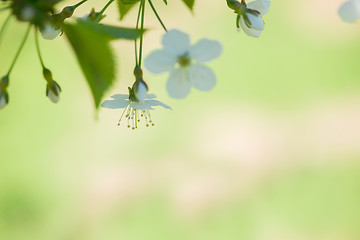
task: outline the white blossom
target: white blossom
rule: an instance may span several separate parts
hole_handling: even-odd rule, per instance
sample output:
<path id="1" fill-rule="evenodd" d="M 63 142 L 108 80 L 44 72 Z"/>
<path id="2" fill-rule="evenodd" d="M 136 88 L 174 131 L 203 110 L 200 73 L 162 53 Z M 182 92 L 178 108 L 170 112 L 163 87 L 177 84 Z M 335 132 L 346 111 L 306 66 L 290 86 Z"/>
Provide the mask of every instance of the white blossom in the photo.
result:
<path id="1" fill-rule="evenodd" d="M 262 18 L 268 11 L 270 7 L 270 1 L 268 0 L 256 0 L 249 3 L 248 3 L 246 7 L 241 7 L 238 13 L 238 28 L 239 32 L 241 27 L 245 33 L 249 36 L 259 38 L 264 28 L 264 22 Z"/>
<path id="2" fill-rule="evenodd" d="M 338 13 L 342 20 L 346 22 L 352 23 L 356 21 L 356 20 L 360 18 L 360 0 L 351 0 L 342 4 L 340 8 L 339 9 Z"/>
<path id="3" fill-rule="evenodd" d="M 57 103 L 59 101 L 60 97 L 61 88 L 60 87 L 55 81 L 53 81 L 47 84 L 46 92 L 46 96 L 54 103 Z"/>
<path id="4" fill-rule="evenodd" d="M 0 93 L 0 109 L 1 109 L 7 105 L 7 101 L 5 97 L 6 96 Z"/>
<path id="5" fill-rule="evenodd" d="M 146 84 L 144 83 L 146 82 L 141 81 L 137 86 L 136 91 L 134 91 L 134 93 L 136 97 L 140 102 L 144 102 L 145 99 L 147 95 L 148 88 Z"/>
<path id="6" fill-rule="evenodd" d="M 151 94 L 146 94 L 144 101 L 140 101 L 135 99 L 130 100 L 129 94 L 117 94 L 110 97 L 113 99 L 104 101 L 101 106 L 104 108 L 113 109 L 124 109 L 124 110 L 119 120 L 118 125 L 119 127 L 121 121 L 124 116 L 127 120 L 127 124 L 128 128 L 134 129 L 138 128 L 138 124 L 141 120 L 143 118 L 147 127 L 155 125 L 151 117 L 150 111 L 155 109 L 152 107 L 159 106 L 163 107 L 167 109 L 172 109 L 169 106 L 155 99 L 157 95 Z"/>
<path id="7" fill-rule="evenodd" d="M 195 44 L 191 46 L 189 37 L 187 34 L 177 30 L 171 30 L 164 35 L 162 41 L 163 49 L 153 51 L 144 61 L 145 66 L 151 73 L 157 73 L 170 72 L 166 87 L 168 92 L 171 97 L 180 99 L 186 97 L 190 91 L 192 86 L 201 91 L 209 91 L 216 85 L 216 77 L 212 70 L 204 65 L 202 64 L 220 56 L 222 51 L 222 47 L 219 42 L 207 39 L 201 39 Z"/>
<path id="8" fill-rule="evenodd" d="M 61 28 L 57 28 L 53 25 L 50 23 L 45 23 L 40 29 L 41 34 L 44 39 L 51 40 L 55 39 L 60 33 L 61 32 Z"/>

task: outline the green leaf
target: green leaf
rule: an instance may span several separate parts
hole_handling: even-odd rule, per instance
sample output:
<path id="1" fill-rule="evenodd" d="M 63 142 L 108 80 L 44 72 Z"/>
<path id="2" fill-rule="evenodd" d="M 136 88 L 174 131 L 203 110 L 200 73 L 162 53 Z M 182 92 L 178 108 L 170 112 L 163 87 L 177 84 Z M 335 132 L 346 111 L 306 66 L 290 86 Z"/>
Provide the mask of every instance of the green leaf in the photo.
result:
<path id="1" fill-rule="evenodd" d="M 194 6 L 195 0 L 182 0 L 191 11 L 192 11 Z"/>
<path id="2" fill-rule="evenodd" d="M 122 20 L 127 14 L 136 4 L 136 3 L 140 1 L 141 0 L 119 0 L 117 1 L 118 5 L 118 8 L 120 16 L 120 20 Z"/>
<path id="3" fill-rule="evenodd" d="M 130 28 L 126 28 L 120 27 L 101 24 L 99 24 L 93 21 L 83 20 L 78 19 L 78 21 L 79 25 L 83 25 L 84 28 L 86 28 L 103 36 L 109 40 L 123 39 L 130 40 L 134 40 L 140 37 L 141 33 L 145 31 L 145 30 L 136 29 Z"/>
<path id="4" fill-rule="evenodd" d="M 110 87 L 114 81 L 115 73 L 115 68 L 114 57 L 110 46 L 108 37 L 98 33 L 80 22 L 76 24 L 64 24 L 63 29 L 76 55 L 83 72 L 89 85 L 93 95 L 96 108 L 98 108 L 105 93 Z"/>
<path id="5" fill-rule="evenodd" d="M 134 4 L 135 3 L 140 2 L 140 0 L 117 0 L 120 2 L 126 5 L 130 4 Z"/>
<path id="6" fill-rule="evenodd" d="M 167 0 L 163 0 L 163 1 L 167 6 Z"/>

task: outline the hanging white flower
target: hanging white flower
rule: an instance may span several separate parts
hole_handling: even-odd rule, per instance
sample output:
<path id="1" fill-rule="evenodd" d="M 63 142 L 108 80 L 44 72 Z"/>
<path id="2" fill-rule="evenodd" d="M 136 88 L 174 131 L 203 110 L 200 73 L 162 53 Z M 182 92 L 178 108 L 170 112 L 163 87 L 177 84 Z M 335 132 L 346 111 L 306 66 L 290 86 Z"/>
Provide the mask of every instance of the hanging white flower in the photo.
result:
<path id="1" fill-rule="evenodd" d="M 146 94 L 146 95 L 143 101 L 139 101 L 133 94 L 132 88 L 129 88 L 129 94 L 118 94 L 111 96 L 112 100 L 107 100 L 103 102 L 101 106 L 104 108 L 113 109 L 124 109 L 124 110 L 119 120 L 118 125 L 119 127 L 121 121 L 124 116 L 127 120 L 127 124 L 128 128 L 132 128 L 134 130 L 138 128 L 138 124 L 141 120 L 142 117 L 145 121 L 147 127 L 155 125 L 151 117 L 150 111 L 155 109 L 153 107 L 157 106 L 161 106 L 167 109 L 172 109 L 169 106 L 155 99 L 157 95 L 151 94 Z"/>
<path id="2" fill-rule="evenodd" d="M 1 91 L 1 87 L 0 89 L 0 109 L 1 109 L 6 106 L 8 102 L 7 101 L 5 94 L 2 94 Z"/>
<path id="3" fill-rule="evenodd" d="M 217 41 L 206 39 L 202 39 L 194 45 L 190 45 L 190 39 L 187 34 L 177 30 L 171 30 L 164 35 L 162 41 L 163 49 L 153 51 L 144 61 L 145 66 L 151 73 L 156 73 L 171 72 L 167 82 L 167 91 L 171 97 L 181 99 L 187 96 L 192 86 L 201 91 L 209 91 L 216 85 L 216 77 L 213 71 L 202 64 L 220 56 L 222 51 L 221 44 Z"/>
<path id="4" fill-rule="evenodd" d="M 237 22 L 238 31 L 239 29 L 239 32 L 241 27 L 245 33 L 249 36 L 258 38 L 261 34 L 264 29 L 265 25 L 263 20 L 262 17 L 263 16 L 269 11 L 270 5 L 270 1 L 268 0 L 256 0 L 247 4 L 243 3 L 239 4 L 239 8 L 237 11 L 238 15 Z"/>
<path id="5" fill-rule="evenodd" d="M 44 39 L 51 40 L 55 39 L 60 33 L 61 32 L 61 28 L 56 28 L 53 24 L 49 23 L 45 23 L 40 29 L 41 34 Z"/>
<path id="6" fill-rule="evenodd" d="M 343 21 L 351 23 L 355 22 L 356 20 L 360 18 L 360 0 L 350 0 L 341 5 L 338 12 L 339 15 Z"/>
<path id="7" fill-rule="evenodd" d="M 56 81 L 55 82 L 54 80 L 48 83 L 47 84 L 46 91 L 46 95 L 53 103 L 57 103 L 58 102 L 60 98 L 61 88 Z"/>

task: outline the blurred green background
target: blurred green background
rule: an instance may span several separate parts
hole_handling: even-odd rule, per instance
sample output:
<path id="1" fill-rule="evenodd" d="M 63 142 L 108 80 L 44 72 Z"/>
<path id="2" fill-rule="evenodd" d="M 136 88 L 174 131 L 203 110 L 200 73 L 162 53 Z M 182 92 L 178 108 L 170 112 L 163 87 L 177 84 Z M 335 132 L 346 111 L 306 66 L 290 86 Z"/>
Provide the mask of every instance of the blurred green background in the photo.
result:
<path id="1" fill-rule="evenodd" d="M 150 92 L 156 93 L 160 100 L 172 106 L 175 111 L 157 110 L 152 114 L 156 125 L 152 128 L 140 127 L 136 132 L 116 125 L 122 111 L 104 109 L 96 113 L 89 89 L 65 37 L 60 37 L 53 41 L 41 40 L 41 46 L 46 64 L 63 90 L 59 104 L 53 105 L 45 95 L 45 84 L 37 58 L 32 33 L 12 74 L 9 90 L 10 104 L 0 112 L 0 240 L 46 240 L 181 239 L 308 240 L 360 240 L 360 66 L 360 24 L 344 24 L 336 14 L 342 0 L 273 1 L 269 13 L 264 17 L 266 28 L 260 39 L 254 39 L 236 31 L 234 14 L 227 7 L 225 1 L 196 1 L 195 11 L 192 15 L 179 0 L 173 0 L 166 8 L 160 0 L 154 2 L 167 27 L 180 29 L 189 33 L 194 43 L 202 37 L 220 40 L 225 50 L 222 57 L 209 64 L 216 73 L 218 81 L 216 88 L 208 93 L 192 90 L 187 99 L 180 101 L 168 98 L 165 88 L 167 75 L 152 75 L 145 70 L 145 78 L 150 87 Z M 120 41 L 113 45 L 118 57 L 118 81 L 108 96 L 114 93 L 125 93 L 133 80 L 132 72 L 134 65 L 132 42 Z M 0 48 L 0 75 L 5 73 L 27 27 L 12 19 Z M 163 31 L 148 7 L 145 25 L 151 29 L 145 37 L 145 56 L 153 49 L 160 48 Z M 121 24 L 116 21 L 118 17 L 115 5 L 109 9 L 105 22 L 134 27 L 137 10 L 132 11 Z M 107 1 L 90 1 L 75 13 L 81 17 L 94 6 L 99 10 Z M 0 23 L 8 14 L 0 12 Z"/>

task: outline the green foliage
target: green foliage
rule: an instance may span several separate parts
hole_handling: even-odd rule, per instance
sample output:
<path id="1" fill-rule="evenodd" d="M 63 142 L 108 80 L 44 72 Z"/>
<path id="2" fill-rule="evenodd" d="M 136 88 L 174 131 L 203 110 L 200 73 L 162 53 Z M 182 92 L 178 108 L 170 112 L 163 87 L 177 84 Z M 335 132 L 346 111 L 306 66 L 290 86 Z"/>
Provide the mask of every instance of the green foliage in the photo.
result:
<path id="1" fill-rule="evenodd" d="M 120 15 L 120 20 L 122 20 L 127 14 L 136 4 L 136 3 L 140 1 L 141 0 L 118 0 L 117 3 L 118 3 L 118 7 Z"/>
<path id="2" fill-rule="evenodd" d="M 126 5 L 130 4 L 134 4 L 135 3 L 140 2 L 140 0 L 118 0 L 118 2 L 120 2 Z"/>
<path id="3" fill-rule="evenodd" d="M 75 24 L 65 24 L 63 29 L 72 46 L 92 92 L 94 99 L 96 108 L 98 108 L 104 94 L 113 83 L 115 75 L 115 66 L 113 54 L 109 44 L 110 40 L 123 39 L 134 40 L 139 37 L 141 31 L 134 29 L 124 28 L 100 24 L 90 21 L 79 21 Z"/>
<path id="4" fill-rule="evenodd" d="M 109 38 L 99 34 L 82 22 L 75 24 L 67 24 L 62 27 L 73 48 L 93 95 L 96 108 L 98 108 L 105 92 L 113 83 L 115 75 L 115 66 L 113 54 L 109 45 Z"/>
<path id="5" fill-rule="evenodd" d="M 163 0 L 163 1 L 167 6 L 167 0 Z"/>
<path id="6" fill-rule="evenodd" d="M 109 40 L 115 40 L 119 39 L 134 40 L 138 38 L 143 31 L 139 29 L 127 28 L 102 24 L 98 24 L 98 23 L 92 21 L 88 21 L 80 20 L 82 25 L 87 28 L 96 33 L 101 35 Z"/>
<path id="7" fill-rule="evenodd" d="M 192 11 L 194 6 L 195 0 L 182 0 L 191 11 Z"/>

